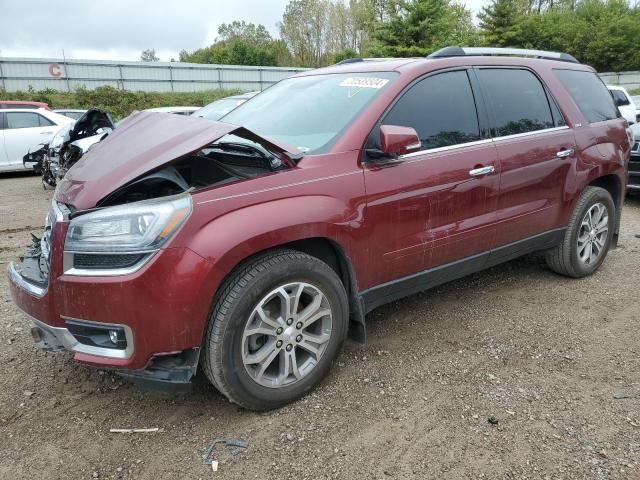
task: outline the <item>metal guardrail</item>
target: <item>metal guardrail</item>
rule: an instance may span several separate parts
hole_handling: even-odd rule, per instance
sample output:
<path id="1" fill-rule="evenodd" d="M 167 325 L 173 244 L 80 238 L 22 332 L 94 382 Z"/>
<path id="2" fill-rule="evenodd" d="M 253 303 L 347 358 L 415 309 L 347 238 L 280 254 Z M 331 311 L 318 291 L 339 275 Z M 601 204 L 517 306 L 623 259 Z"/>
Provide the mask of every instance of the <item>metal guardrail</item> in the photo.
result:
<path id="1" fill-rule="evenodd" d="M 245 90 L 261 90 L 278 81 L 306 69 L 260 66 L 215 65 L 174 62 L 118 62 L 91 60 L 41 59 L 0 57 L 0 87 L 8 91 L 25 90 L 31 87 L 37 90 L 48 88 L 70 91 L 79 87 L 93 88 L 103 85 L 109 85 L 120 89 L 150 91 L 185 91 L 238 88 Z"/>

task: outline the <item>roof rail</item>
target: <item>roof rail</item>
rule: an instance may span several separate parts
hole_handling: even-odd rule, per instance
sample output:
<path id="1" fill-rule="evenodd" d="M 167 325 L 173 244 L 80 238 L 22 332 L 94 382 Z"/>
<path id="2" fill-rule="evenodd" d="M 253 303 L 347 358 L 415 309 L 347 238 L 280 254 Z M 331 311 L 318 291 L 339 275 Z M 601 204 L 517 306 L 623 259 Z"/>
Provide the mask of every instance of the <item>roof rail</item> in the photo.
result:
<path id="1" fill-rule="evenodd" d="M 355 58 L 350 58 L 342 60 L 334 64 L 337 65 L 347 64 L 354 63 L 362 62 L 365 60 L 362 58 L 357 57 Z"/>
<path id="2" fill-rule="evenodd" d="M 494 55 L 501 56 L 523 56 L 562 61 L 574 63 L 579 63 L 578 60 L 571 55 L 566 53 L 545 51 L 541 50 L 514 48 L 477 47 L 476 47 L 446 47 L 430 54 L 427 58 L 441 58 L 463 56 L 489 56 Z"/>
<path id="3" fill-rule="evenodd" d="M 404 60 L 408 61 L 417 59 L 418 57 L 386 57 L 374 58 L 375 57 L 367 58 L 363 58 L 358 57 L 354 58 L 345 59 L 334 64 L 335 65 L 339 65 L 355 63 L 364 62 L 380 62 L 385 61 Z M 419 58 L 423 59 L 425 57 L 419 57 Z"/>

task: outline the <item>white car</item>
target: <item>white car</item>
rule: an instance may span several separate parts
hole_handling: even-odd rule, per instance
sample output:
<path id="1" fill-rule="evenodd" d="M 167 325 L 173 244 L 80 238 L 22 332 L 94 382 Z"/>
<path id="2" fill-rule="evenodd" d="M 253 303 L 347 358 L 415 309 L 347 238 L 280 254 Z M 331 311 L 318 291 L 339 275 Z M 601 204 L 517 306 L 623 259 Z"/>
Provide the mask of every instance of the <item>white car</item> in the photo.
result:
<path id="1" fill-rule="evenodd" d="M 55 133 L 63 126 L 74 121 L 71 118 L 40 108 L 38 109 L 0 109 L 0 172 L 28 170 L 32 168 L 23 164 L 23 158 L 34 145 L 48 143 Z"/>
<path id="2" fill-rule="evenodd" d="M 634 105 L 635 105 L 636 113 L 636 120 L 639 121 L 640 117 L 640 95 L 633 95 L 635 96 L 631 96 L 631 99 Z"/>
<path id="3" fill-rule="evenodd" d="M 636 107 L 625 87 L 610 85 L 607 86 L 621 114 L 628 122 L 630 124 L 636 123 Z"/>

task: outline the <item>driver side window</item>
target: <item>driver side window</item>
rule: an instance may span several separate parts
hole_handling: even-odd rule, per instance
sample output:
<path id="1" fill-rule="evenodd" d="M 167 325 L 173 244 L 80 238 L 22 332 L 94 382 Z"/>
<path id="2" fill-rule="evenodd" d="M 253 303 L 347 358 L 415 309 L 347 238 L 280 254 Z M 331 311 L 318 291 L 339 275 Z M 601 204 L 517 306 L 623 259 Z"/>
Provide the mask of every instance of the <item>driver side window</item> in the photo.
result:
<path id="1" fill-rule="evenodd" d="M 384 118 L 381 124 L 414 127 L 421 141 L 421 150 L 425 150 L 477 141 L 481 139 L 477 112 L 471 86 L 466 71 L 452 71 L 429 76 L 410 87 L 400 98 Z"/>

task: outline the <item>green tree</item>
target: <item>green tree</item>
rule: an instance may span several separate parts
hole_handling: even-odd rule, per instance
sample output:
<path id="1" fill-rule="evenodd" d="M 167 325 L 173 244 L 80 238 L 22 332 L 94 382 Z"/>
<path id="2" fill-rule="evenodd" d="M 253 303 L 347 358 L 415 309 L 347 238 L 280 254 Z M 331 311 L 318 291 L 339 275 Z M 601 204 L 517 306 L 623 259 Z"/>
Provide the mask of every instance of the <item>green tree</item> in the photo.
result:
<path id="1" fill-rule="evenodd" d="M 477 43 L 477 34 L 471 18 L 471 14 L 464 6 L 454 3 L 449 0 L 396 0 L 387 5 L 388 20 L 379 22 L 372 33 L 372 40 L 368 51 L 375 56 L 424 56 L 437 49 L 452 45 L 465 45 Z"/>
<path id="2" fill-rule="evenodd" d="M 155 49 L 146 49 L 141 52 L 140 59 L 141 61 L 150 62 L 156 62 L 160 60 L 156 55 Z"/>
<path id="3" fill-rule="evenodd" d="M 521 0 L 493 0 L 490 4 L 483 7 L 481 11 L 478 15 L 481 36 L 484 44 L 498 47 L 517 46 L 520 42 L 518 35 L 518 23 L 526 12 L 525 6 Z"/>
<path id="4" fill-rule="evenodd" d="M 242 21 L 235 21 L 228 24 L 222 24 L 218 30 L 218 37 L 212 45 L 190 52 L 183 50 L 178 54 L 181 62 L 217 64 L 254 65 L 275 66 L 287 61 L 288 58 L 280 40 L 274 40 L 264 26 Z"/>

